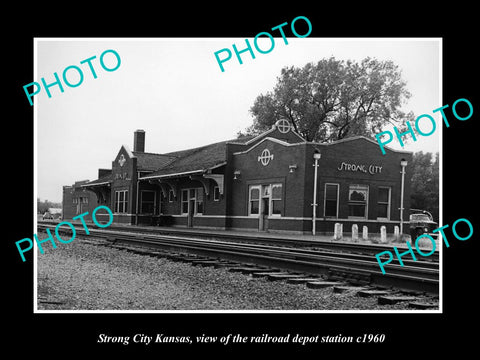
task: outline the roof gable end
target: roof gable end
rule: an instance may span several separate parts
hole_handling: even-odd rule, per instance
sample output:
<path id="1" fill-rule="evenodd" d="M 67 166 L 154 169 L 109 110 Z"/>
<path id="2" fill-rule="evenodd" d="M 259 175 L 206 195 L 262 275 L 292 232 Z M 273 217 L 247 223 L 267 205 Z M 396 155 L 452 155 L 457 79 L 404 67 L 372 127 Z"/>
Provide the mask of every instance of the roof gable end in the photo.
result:
<path id="1" fill-rule="evenodd" d="M 304 142 L 298 143 L 289 143 L 285 141 L 272 137 L 265 137 L 256 143 L 246 150 L 237 152 L 234 152 L 233 155 L 245 154 L 251 151 L 265 142 L 269 141 L 285 146 L 295 146 L 299 145 L 304 144 Z"/>
<path id="2" fill-rule="evenodd" d="M 245 145 L 251 145 L 256 143 L 267 137 L 274 138 L 284 141 L 288 143 L 305 143 L 306 141 L 302 136 L 295 131 L 290 123 L 284 119 L 279 120 L 269 129 L 246 142 Z"/>
<path id="3" fill-rule="evenodd" d="M 335 145 L 347 142 L 357 141 L 361 141 L 366 142 L 370 145 L 374 145 L 374 146 L 378 147 L 378 150 L 381 154 L 381 150 L 379 146 L 377 141 L 375 141 L 372 139 L 365 136 L 359 135 L 358 136 L 354 136 L 342 139 L 328 143 L 321 143 L 313 142 L 311 143 L 316 145 L 323 146 L 335 146 Z M 401 150 L 397 150 L 387 146 L 384 146 L 385 150 L 388 151 L 396 153 L 412 153 L 411 151 Z"/>

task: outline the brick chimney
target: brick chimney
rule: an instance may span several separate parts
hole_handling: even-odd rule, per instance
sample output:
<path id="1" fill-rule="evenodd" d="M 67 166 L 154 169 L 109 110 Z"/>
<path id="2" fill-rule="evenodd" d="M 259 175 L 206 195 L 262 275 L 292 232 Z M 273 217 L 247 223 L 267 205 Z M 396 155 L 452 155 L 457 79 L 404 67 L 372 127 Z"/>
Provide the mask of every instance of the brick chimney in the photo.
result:
<path id="1" fill-rule="evenodd" d="M 133 151 L 140 152 L 144 152 L 145 150 L 145 131 L 140 129 L 139 129 L 134 132 L 134 142 Z"/>

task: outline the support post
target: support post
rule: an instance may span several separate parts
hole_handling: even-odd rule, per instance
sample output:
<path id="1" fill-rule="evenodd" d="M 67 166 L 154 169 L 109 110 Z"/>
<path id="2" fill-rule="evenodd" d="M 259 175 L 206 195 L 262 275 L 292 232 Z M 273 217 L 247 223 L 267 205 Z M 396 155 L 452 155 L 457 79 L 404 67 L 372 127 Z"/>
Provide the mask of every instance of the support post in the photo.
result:
<path id="1" fill-rule="evenodd" d="M 341 223 L 335 223 L 334 234 L 334 240 L 341 240 L 343 236 L 343 224 Z"/>
<path id="2" fill-rule="evenodd" d="M 352 227 L 352 242 L 358 242 L 358 226 L 357 224 L 353 224 Z"/>
<path id="3" fill-rule="evenodd" d="M 313 201 L 312 205 L 313 209 L 312 220 L 312 235 L 316 235 L 316 219 L 317 197 L 317 190 L 318 168 L 318 161 L 321 157 L 321 154 L 317 151 L 315 151 L 313 156 L 315 161 L 313 166 L 315 167 L 314 172 L 314 178 Z"/>
<path id="4" fill-rule="evenodd" d="M 405 167 L 406 167 L 408 163 L 406 160 L 402 159 L 400 163 L 401 167 L 402 167 L 401 174 L 402 174 L 401 181 L 401 190 L 400 209 L 400 233 L 402 236 L 403 232 L 403 221 L 404 201 L 404 192 L 405 172 Z"/>
<path id="5" fill-rule="evenodd" d="M 363 226 L 362 231 L 362 239 L 365 241 L 369 240 L 368 239 L 368 228 L 367 226 Z"/>
<path id="6" fill-rule="evenodd" d="M 394 228 L 394 237 L 395 241 L 399 241 L 401 237 L 401 233 L 399 231 L 399 227 L 395 225 Z"/>
<path id="7" fill-rule="evenodd" d="M 387 241 L 387 235 L 386 226 L 382 225 L 380 229 L 380 243 L 386 243 Z"/>

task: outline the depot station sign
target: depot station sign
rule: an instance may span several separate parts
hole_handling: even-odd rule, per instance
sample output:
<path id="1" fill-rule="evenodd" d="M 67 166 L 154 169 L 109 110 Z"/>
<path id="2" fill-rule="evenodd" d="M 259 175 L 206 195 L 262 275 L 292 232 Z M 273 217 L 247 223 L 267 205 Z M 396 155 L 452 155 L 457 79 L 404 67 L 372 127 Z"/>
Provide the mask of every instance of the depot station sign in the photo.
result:
<path id="1" fill-rule="evenodd" d="M 382 169 L 382 166 L 380 166 L 372 164 L 368 165 L 362 164 L 354 164 L 343 162 L 338 166 L 337 170 L 342 171 L 347 171 L 368 173 L 372 174 L 372 175 L 381 173 Z"/>

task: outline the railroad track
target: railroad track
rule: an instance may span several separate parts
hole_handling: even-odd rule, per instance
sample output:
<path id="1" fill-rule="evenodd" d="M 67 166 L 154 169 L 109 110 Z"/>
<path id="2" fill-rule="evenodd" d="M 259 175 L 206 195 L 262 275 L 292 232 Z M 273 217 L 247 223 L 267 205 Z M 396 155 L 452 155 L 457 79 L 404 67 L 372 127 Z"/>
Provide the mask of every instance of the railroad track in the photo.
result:
<path id="1" fill-rule="evenodd" d="M 115 245 L 121 244 L 145 247 L 153 251 L 158 250 L 184 253 L 203 257 L 205 259 L 218 259 L 269 268 L 314 275 L 322 275 L 328 279 L 339 280 L 352 284 L 384 286 L 399 289 L 419 291 L 431 294 L 439 294 L 439 263 L 432 261 L 416 261 L 403 259 L 404 265 L 389 263 L 385 276 L 381 271 L 375 258 L 372 254 L 373 250 L 363 243 L 361 247 L 355 247 L 356 253 L 346 252 L 345 248 L 341 251 L 332 251 L 332 248 L 324 249 L 317 243 L 315 249 L 283 246 L 268 244 L 225 241 L 224 239 L 203 239 L 184 236 L 176 236 L 160 234 L 139 233 L 138 231 L 121 231 L 109 229 L 89 229 L 90 237 L 102 238 Z M 38 223 L 38 230 L 52 229 L 53 224 Z M 77 236 L 86 235 L 83 226 L 77 226 L 76 230 Z M 62 233 L 71 233 L 70 229 L 59 229 Z M 290 240 L 290 244 L 297 241 Z M 365 249 L 365 253 L 360 252 Z"/>
<path id="2" fill-rule="evenodd" d="M 139 227 L 111 224 L 107 229 L 122 232 L 145 234 L 167 235 L 200 239 L 208 239 L 223 240 L 228 242 L 243 243 L 302 248 L 308 248 L 336 252 L 342 252 L 350 254 L 358 254 L 374 256 L 383 251 L 392 249 L 382 245 L 323 241 L 316 239 L 293 239 L 278 237 L 263 236 L 260 234 L 245 234 L 231 233 L 227 231 L 213 231 L 206 233 L 178 228 L 148 227 Z M 437 250 L 431 255 L 423 259 L 425 262 L 439 263 L 439 251 Z M 50 225 L 55 226 L 59 222 L 49 221 L 38 221 L 38 225 Z M 395 244 L 400 249 L 403 247 Z"/>

